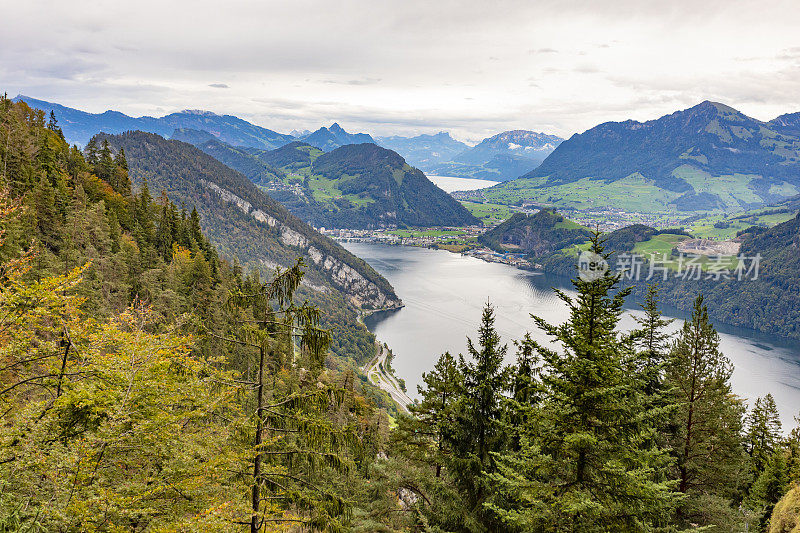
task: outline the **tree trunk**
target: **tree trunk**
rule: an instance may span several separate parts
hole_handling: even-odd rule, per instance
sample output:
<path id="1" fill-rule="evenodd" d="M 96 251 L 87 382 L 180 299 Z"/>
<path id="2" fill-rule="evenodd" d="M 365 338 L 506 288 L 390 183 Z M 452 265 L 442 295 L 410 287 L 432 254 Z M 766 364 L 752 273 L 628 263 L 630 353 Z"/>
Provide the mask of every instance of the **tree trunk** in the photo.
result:
<path id="1" fill-rule="evenodd" d="M 261 524 L 258 517 L 260 505 L 261 467 L 261 461 L 262 459 L 260 447 L 262 443 L 263 421 L 263 394 L 265 351 L 263 347 L 260 350 L 260 360 L 258 372 L 257 389 L 257 418 L 255 440 L 255 445 L 256 453 L 254 461 L 254 481 L 252 489 L 252 502 L 251 533 L 256 533 L 260 530 Z"/>

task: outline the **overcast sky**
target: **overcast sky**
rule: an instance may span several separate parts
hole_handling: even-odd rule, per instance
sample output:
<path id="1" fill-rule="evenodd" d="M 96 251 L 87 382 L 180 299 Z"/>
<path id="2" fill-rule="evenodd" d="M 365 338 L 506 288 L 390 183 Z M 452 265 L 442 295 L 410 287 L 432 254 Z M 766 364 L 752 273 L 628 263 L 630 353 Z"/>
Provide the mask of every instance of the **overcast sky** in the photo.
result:
<path id="1" fill-rule="evenodd" d="M 141 0 L 134 2 L 68 0 L 3 1 L 0 29 L 0 90 L 32 96 L 95 112 L 113 109 L 133 115 L 160 115 L 187 108 L 233 114 L 282 132 L 340 122 L 346 129 L 383 135 L 451 131 L 458 139 L 473 140 L 508 129 L 530 129 L 568 136 L 609 120 L 650 119 L 710 99 L 731 105 L 763 121 L 785 112 L 800 111 L 800 1 L 740 1 L 512 1 L 382 0 L 350 1 Z"/>

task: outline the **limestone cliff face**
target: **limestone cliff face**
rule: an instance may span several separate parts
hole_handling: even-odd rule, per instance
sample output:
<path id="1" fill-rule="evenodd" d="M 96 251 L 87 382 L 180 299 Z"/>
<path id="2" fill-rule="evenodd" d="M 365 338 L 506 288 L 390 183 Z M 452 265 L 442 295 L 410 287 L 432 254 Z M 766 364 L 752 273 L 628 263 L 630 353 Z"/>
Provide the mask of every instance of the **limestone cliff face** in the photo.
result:
<path id="1" fill-rule="evenodd" d="M 251 204 L 238 196 L 214 183 L 204 180 L 200 180 L 204 186 L 218 194 L 222 200 L 237 205 L 244 213 L 248 214 L 258 221 L 278 231 L 280 241 L 286 245 L 297 249 L 326 274 L 332 285 L 348 297 L 355 306 L 361 309 L 382 309 L 399 307 L 403 305 L 401 300 L 392 294 L 387 294 L 373 282 L 364 277 L 354 266 L 340 260 L 310 244 L 308 239 L 303 234 L 284 224 L 268 214 L 258 209 L 253 209 Z M 307 285 L 316 290 L 325 290 L 324 287 Z"/>

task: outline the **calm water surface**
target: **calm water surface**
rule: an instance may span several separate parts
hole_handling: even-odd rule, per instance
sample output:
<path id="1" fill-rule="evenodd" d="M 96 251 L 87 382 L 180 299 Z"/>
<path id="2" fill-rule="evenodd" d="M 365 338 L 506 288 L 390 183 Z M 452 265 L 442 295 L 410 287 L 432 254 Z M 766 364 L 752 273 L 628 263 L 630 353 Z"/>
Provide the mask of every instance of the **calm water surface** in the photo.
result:
<path id="1" fill-rule="evenodd" d="M 438 187 L 447 192 L 460 191 L 467 191 L 480 189 L 490 187 L 499 183 L 495 181 L 467 178 L 445 176 L 427 175 L 428 178 Z"/>
<path id="2" fill-rule="evenodd" d="M 366 261 L 389 280 L 406 306 L 399 310 L 375 314 L 367 318 L 366 324 L 381 342 L 386 342 L 395 354 L 393 365 L 399 377 L 405 378 L 410 396 L 416 397 L 417 385 L 421 383 L 421 374 L 431 369 L 442 352 L 449 351 L 455 354 L 466 351 L 466 336 L 475 337 L 483 305 L 489 298 L 495 307 L 497 319 L 496 326 L 504 341 L 509 343 L 509 363 L 514 357 L 513 339 L 519 339 L 528 330 L 536 340 L 547 341 L 528 316 L 532 313 L 555 323 L 561 323 L 568 318 L 567 308 L 552 292 L 551 287 L 571 289 L 568 280 L 552 275 L 526 272 L 504 265 L 491 263 L 442 251 L 419 248 L 356 243 L 345 243 L 346 248 Z M 735 365 L 732 381 L 735 392 L 749 400 L 772 392 L 780 409 L 785 431 L 794 426 L 793 417 L 800 412 L 800 343 L 747 330 L 717 324 L 721 337 L 721 349 Z M 671 329 L 678 329 L 686 315 L 677 309 L 664 307 L 664 314 L 677 318 Z M 638 313 L 636 301 L 630 301 L 632 308 L 623 320 L 622 327 L 631 328 L 634 324 L 632 314 Z"/>

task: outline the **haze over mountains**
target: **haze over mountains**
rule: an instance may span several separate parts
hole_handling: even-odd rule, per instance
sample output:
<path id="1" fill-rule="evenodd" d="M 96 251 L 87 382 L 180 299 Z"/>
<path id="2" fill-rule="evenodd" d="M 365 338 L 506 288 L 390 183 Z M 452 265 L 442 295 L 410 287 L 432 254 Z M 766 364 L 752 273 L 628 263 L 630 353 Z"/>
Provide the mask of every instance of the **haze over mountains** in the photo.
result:
<path id="1" fill-rule="evenodd" d="M 474 147 L 454 139 L 446 132 L 411 137 L 395 136 L 374 138 L 367 133 L 349 133 L 337 123 L 309 132 L 295 130 L 288 135 L 255 125 L 237 117 L 202 111 L 184 111 L 160 117 L 131 117 L 115 111 L 93 114 L 45 101 L 19 95 L 13 100 L 26 102 L 29 106 L 47 111 L 53 110 L 66 137 L 69 142 L 84 145 L 96 132 L 115 133 L 138 130 L 176 138 L 187 133 L 179 130 L 192 130 L 203 133 L 203 141 L 216 139 L 232 146 L 272 150 L 298 139 L 327 152 L 348 144 L 374 143 L 396 151 L 412 165 L 428 173 L 504 181 L 514 178 L 536 167 L 563 140 L 555 136 L 522 130 L 504 132 L 484 140 Z M 194 133 L 192 139 L 181 139 L 196 144 L 200 138 Z"/>

